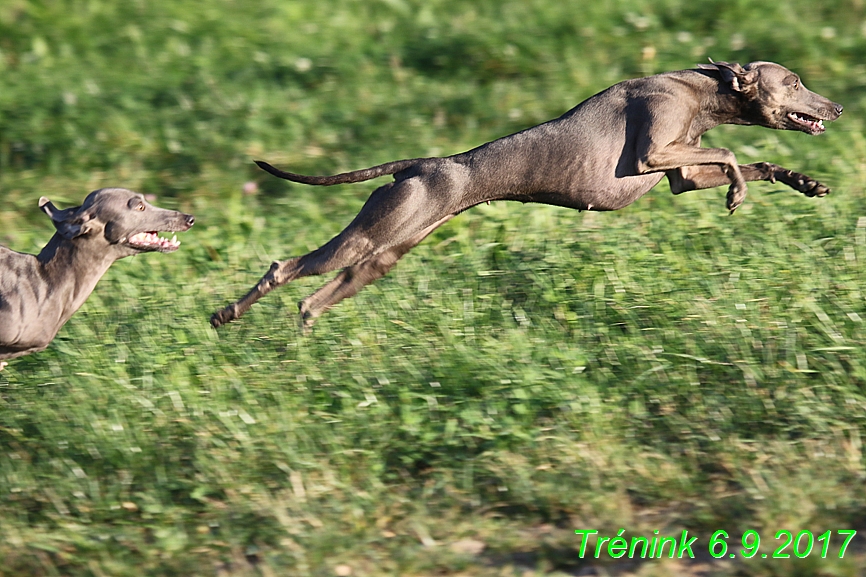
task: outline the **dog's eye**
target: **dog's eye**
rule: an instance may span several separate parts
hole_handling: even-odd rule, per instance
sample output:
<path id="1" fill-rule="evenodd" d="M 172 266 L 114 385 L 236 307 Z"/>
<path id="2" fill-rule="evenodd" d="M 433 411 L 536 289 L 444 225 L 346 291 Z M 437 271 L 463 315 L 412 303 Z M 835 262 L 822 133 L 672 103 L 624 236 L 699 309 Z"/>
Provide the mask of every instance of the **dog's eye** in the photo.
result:
<path id="1" fill-rule="evenodd" d="M 795 79 L 794 84 L 793 86 L 794 90 L 798 90 L 800 86 L 800 81 L 799 79 Z"/>
<path id="2" fill-rule="evenodd" d="M 136 207 L 136 210 L 140 211 L 144 211 L 145 210 L 145 206 L 143 203 L 139 203 Z"/>

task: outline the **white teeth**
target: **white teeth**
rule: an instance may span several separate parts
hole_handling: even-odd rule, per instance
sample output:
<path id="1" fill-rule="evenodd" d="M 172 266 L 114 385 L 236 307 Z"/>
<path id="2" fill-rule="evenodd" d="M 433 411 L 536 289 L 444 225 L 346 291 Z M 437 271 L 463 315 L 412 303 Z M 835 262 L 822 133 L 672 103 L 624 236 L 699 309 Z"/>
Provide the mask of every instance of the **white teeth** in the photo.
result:
<path id="1" fill-rule="evenodd" d="M 813 130 L 818 130 L 823 131 L 824 129 L 823 120 L 804 116 L 798 113 L 793 112 L 789 114 L 789 117 L 796 122 L 798 122 L 807 126 Z"/>
<path id="2" fill-rule="evenodd" d="M 146 248 L 177 249 L 180 244 L 175 234 L 172 239 L 162 238 L 158 234 L 149 232 L 141 232 L 129 238 L 128 242 L 131 244 Z"/>

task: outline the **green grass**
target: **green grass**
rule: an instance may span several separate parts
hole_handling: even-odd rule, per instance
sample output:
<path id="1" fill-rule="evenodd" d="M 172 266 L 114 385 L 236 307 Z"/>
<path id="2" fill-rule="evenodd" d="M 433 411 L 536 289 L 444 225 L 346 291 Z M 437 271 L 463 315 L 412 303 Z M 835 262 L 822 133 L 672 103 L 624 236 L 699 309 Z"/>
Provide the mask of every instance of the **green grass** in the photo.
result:
<path id="1" fill-rule="evenodd" d="M 406 0 L 304 2 L 7 0 L 0 7 L 0 244 L 36 253 L 53 231 L 35 204 L 41 194 L 66 207 L 100 186 L 124 186 L 157 196 L 157 204 L 196 214 L 179 252 L 118 261 L 46 352 L 14 360 L 0 375 L 0 575 L 323 575 L 484 575 L 575 574 L 591 567 L 610 575 L 861 575 L 866 566 L 862 532 L 839 561 L 834 540 L 828 557 L 713 562 L 706 545 L 717 528 L 729 532 L 732 551 L 746 529 L 760 530 L 763 552 L 773 553 L 776 531 L 866 529 L 863 437 L 866 432 L 866 271 L 865 9 L 861 2 L 605 2 Z M 724 126 L 707 134 L 706 145 L 731 147 L 742 162 L 771 161 L 814 176 L 835 190 L 825 199 L 808 199 L 780 185 L 755 184 L 735 216 L 726 216 L 723 188 L 672 197 L 665 183 L 626 210 L 601 214 L 506 202 L 472 209 L 436 231 L 385 278 L 326 314 L 308 337 L 296 330 L 296 303 L 326 280 L 305 278 L 269 295 L 240 321 L 215 332 L 207 322 L 210 313 L 244 293 L 276 259 L 307 252 L 340 231 L 362 205 L 374 183 L 319 189 L 283 183 L 257 170 L 250 160 L 260 157 L 305 173 L 331 173 L 400 158 L 455 153 L 558 115 L 592 94 L 624 78 L 693 66 L 709 57 L 727 61 L 776 60 L 800 73 L 809 87 L 845 105 L 847 112 L 820 137 Z M 577 528 L 614 535 L 624 527 L 628 536 L 691 533 L 703 565 L 669 561 L 622 565 L 608 559 L 579 559 Z M 242 194 L 246 181 L 258 183 L 258 194 Z"/>

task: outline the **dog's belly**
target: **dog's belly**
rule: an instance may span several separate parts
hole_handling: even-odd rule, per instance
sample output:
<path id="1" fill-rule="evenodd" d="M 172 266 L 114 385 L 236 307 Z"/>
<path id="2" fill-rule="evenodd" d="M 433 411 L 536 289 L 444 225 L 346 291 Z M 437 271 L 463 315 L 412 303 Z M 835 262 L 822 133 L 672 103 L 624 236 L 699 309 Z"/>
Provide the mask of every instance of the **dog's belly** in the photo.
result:
<path id="1" fill-rule="evenodd" d="M 631 204 L 652 189 L 665 176 L 662 172 L 642 175 L 618 177 L 607 183 L 599 183 L 592 189 L 579 188 L 566 195 L 570 203 L 564 206 L 589 210 L 607 211 L 621 209 Z M 546 201 L 555 205 L 555 194 L 553 199 Z"/>
<path id="2" fill-rule="evenodd" d="M 559 187 L 540 187 L 534 190 L 523 190 L 509 194 L 497 195 L 492 200 L 511 200 L 547 204 L 581 210 L 607 211 L 618 210 L 634 202 L 659 183 L 664 176 L 663 172 L 649 174 L 597 180 L 588 188 L 586 182 L 572 182 Z"/>

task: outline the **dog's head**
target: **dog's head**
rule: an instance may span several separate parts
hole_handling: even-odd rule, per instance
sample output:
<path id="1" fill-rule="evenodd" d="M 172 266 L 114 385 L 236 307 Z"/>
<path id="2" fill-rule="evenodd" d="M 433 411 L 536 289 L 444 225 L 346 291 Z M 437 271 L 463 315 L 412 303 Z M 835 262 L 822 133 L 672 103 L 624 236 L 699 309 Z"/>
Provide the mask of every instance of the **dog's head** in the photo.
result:
<path id="1" fill-rule="evenodd" d="M 39 199 L 39 206 L 51 219 L 59 235 L 69 241 L 77 239 L 101 242 L 118 258 L 144 252 L 174 252 L 180 245 L 176 238 L 168 239 L 159 236 L 159 232 L 187 231 L 194 223 L 194 216 L 153 206 L 141 194 L 121 188 L 106 188 L 95 191 L 88 195 L 81 206 L 58 210 L 46 196 Z"/>
<path id="2" fill-rule="evenodd" d="M 842 113 L 843 106 L 805 88 L 799 76 L 781 65 L 770 62 L 752 62 L 743 67 L 736 63 L 714 62 L 711 59 L 710 64 L 699 64 L 698 69 L 714 71 L 719 74 L 722 86 L 728 90 L 741 95 L 748 101 L 746 121 L 774 129 L 797 130 L 813 135 L 821 134 L 826 130 L 822 122 L 836 120 Z"/>

